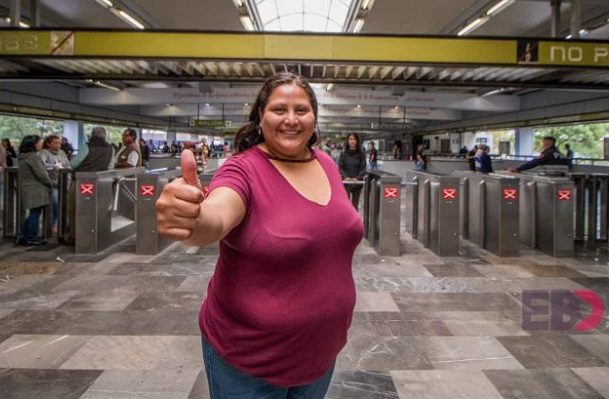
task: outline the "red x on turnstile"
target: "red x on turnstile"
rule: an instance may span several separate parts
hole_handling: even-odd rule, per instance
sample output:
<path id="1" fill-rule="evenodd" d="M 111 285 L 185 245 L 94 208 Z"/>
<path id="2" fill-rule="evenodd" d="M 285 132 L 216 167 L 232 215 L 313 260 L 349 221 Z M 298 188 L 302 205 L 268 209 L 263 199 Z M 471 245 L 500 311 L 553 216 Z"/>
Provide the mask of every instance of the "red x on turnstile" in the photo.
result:
<path id="1" fill-rule="evenodd" d="M 558 193 L 558 200 L 564 200 L 562 201 L 571 200 L 572 193 L 571 190 L 558 190 L 557 195 Z"/>
<path id="2" fill-rule="evenodd" d="M 398 188 L 394 187 L 385 187 L 384 190 L 384 197 L 387 198 L 398 198 Z"/>
<path id="3" fill-rule="evenodd" d="M 517 198 L 517 190 L 514 188 L 508 188 L 503 190 L 503 196 L 504 200 L 516 200 Z"/>
<path id="4" fill-rule="evenodd" d="M 155 186 L 153 185 L 141 185 L 140 188 L 140 195 L 143 196 L 154 196 L 155 190 Z"/>
<path id="5" fill-rule="evenodd" d="M 84 196 L 87 196 L 94 195 L 95 189 L 95 185 L 92 183 L 81 183 L 79 187 L 80 194 Z"/>
<path id="6" fill-rule="evenodd" d="M 442 198 L 446 200 L 456 199 L 457 195 L 457 190 L 454 188 L 444 188 L 442 191 Z"/>

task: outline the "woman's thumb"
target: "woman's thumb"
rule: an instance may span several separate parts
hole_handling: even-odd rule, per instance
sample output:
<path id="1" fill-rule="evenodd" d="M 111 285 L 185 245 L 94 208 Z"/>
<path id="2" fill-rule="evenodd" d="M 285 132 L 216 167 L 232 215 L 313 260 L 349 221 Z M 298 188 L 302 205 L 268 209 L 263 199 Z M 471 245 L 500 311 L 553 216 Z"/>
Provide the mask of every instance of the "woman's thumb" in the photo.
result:
<path id="1" fill-rule="evenodd" d="M 199 180 L 197 167 L 195 158 L 193 152 L 189 150 L 183 150 L 181 154 L 181 162 L 182 176 L 186 183 L 201 189 L 201 185 Z"/>

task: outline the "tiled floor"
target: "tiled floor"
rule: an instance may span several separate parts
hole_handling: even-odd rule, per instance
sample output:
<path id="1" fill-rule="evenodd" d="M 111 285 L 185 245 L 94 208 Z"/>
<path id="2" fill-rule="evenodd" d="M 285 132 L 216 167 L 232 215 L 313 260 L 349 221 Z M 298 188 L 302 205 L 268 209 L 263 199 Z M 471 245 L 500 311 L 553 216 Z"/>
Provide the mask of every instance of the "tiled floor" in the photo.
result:
<path id="1" fill-rule="evenodd" d="M 554 259 L 528 249 L 521 258 L 498 258 L 463 242 L 463 257 L 439 258 L 404 236 L 404 255 L 396 258 L 380 257 L 364 244 L 359 246 L 353 265 L 359 295 L 348 343 L 339 357 L 328 399 L 553 398 L 609 398 L 609 321 L 606 314 L 597 329 L 583 333 L 556 331 L 527 331 L 522 328 L 522 290 L 593 289 L 609 304 L 609 268 L 606 250 L 579 250 L 576 258 Z M 61 245 L 27 250 L 0 243 L 0 398 L 173 399 L 209 398 L 201 360 L 197 313 L 217 256 L 217 247 L 189 248 L 176 243 L 157 256 L 133 256 L 133 242 L 128 241 L 104 255 L 92 257 L 74 256 Z"/>

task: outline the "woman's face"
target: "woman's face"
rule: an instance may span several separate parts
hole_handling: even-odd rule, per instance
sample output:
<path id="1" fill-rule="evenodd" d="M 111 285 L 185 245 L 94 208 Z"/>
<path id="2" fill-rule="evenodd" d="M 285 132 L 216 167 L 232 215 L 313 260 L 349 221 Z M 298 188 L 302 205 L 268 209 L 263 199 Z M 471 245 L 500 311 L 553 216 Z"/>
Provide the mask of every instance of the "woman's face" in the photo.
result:
<path id="1" fill-rule="evenodd" d="M 40 151 L 41 150 L 43 145 L 43 141 L 41 140 L 37 140 L 35 144 L 36 151 Z"/>
<path id="2" fill-rule="evenodd" d="M 267 103 L 260 115 L 260 124 L 266 145 L 270 152 L 288 158 L 294 158 L 305 157 L 309 154 L 307 145 L 314 133 L 316 119 L 310 99 L 304 89 L 294 84 L 285 84 L 275 88 L 268 99 Z"/>
<path id="3" fill-rule="evenodd" d="M 357 140 L 354 135 L 353 137 L 352 135 L 348 137 L 348 144 L 351 150 L 352 148 L 352 150 L 356 149 L 357 144 Z"/>
<path id="4" fill-rule="evenodd" d="M 61 140 L 58 138 L 54 139 L 49 143 L 49 148 L 54 151 L 59 151 L 59 150 L 61 146 Z"/>

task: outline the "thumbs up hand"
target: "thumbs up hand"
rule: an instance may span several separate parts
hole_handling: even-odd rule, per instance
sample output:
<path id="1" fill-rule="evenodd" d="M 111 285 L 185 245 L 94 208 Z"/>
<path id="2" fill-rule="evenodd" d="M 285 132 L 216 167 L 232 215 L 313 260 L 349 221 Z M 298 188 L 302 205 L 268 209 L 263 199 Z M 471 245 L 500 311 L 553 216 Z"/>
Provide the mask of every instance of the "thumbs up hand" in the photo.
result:
<path id="1" fill-rule="evenodd" d="M 164 189 L 156 203 L 158 229 L 159 233 L 167 238 L 175 240 L 185 240 L 191 237 L 194 229 L 196 228 L 201 211 L 201 204 L 204 198 L 198 176 L 195 158 L 193 153 L 189 150 L 184 150 L 181 155 L 182 177 L 177 179 L 166 185 Z"/>

